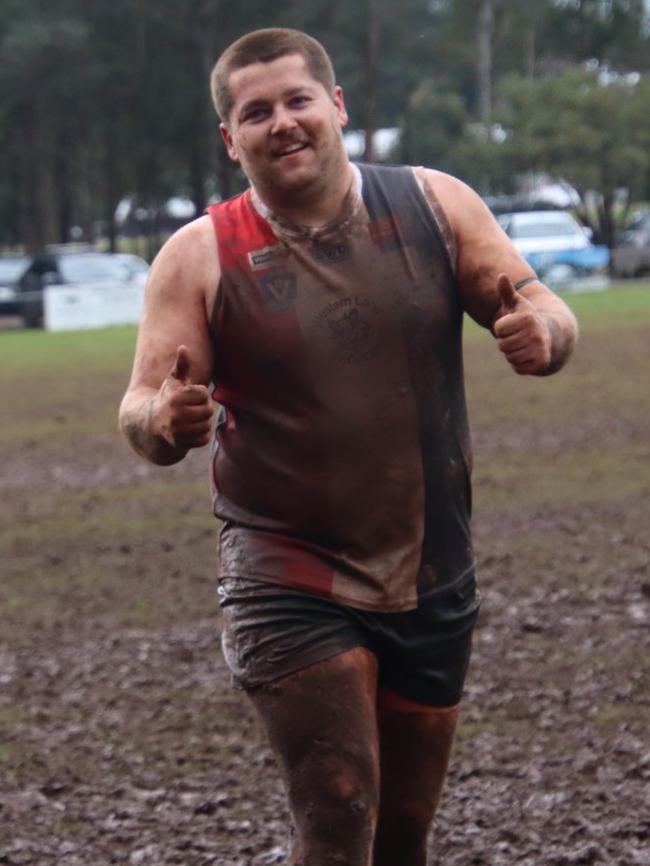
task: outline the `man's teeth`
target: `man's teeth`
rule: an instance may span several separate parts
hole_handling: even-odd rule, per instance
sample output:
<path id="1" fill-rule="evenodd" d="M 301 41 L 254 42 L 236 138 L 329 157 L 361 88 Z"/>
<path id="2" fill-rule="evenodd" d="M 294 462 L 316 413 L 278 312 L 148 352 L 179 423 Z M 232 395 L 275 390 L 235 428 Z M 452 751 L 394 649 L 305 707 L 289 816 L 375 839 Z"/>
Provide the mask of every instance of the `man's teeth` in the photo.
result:
<path id="1" fill-rule="evenodd" d="M 302 149 L 306 146 L 304 143 L 300 143 L 291 146 L 283 150 L 278 153 L 279 156 L 283 156 L 297 151 Z"/>

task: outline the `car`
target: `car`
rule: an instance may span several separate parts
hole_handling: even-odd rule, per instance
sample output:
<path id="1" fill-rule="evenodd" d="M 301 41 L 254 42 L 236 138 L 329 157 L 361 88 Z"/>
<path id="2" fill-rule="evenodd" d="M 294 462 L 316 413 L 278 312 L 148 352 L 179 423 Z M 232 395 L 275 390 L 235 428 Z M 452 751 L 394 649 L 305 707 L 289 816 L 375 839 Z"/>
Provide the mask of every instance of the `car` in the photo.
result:
<path id="1" fill-rule="evenodd" d="M 18 314 L 18 293 L 19 281 L 29 267 L 30 257 L 21 255 L 2 255 L 0 259 L 0 316 L 10 316 Z"/>
<path id="2" fill-rule="evenodd" d="M 643 210 L 636 213 L 627 228 L 623 233 L 622 242 L 626 245 L 638 247 L 643 247 L 650 246 L 650 210 Z"/>
<path id="3" fill-rule="evenodd" d="M 498 215 L 497 220 L 517 249 L 523 255 L 543 281 L 552 288 L 573 290 L 606 288 L 609 283 L 609 274 L 610 253 L 607 247 L 593 244 L 588 230 L 582 227 L 569 212 L 557 210 L 541 210 L 506 213 Z"/>
<path id="4" fill-rule="evenodd" d="M 613 272 L 619 277 L 644 277 L 650 274 L 650 211 L 646 210 L 637 214 L 625 231 L 621 233 L 618 244 L 612 252 L 612 262 Z"/>
<path id="5" fill-rule="evenodd" d="M 16 291 L 17 313 L 21 315 L 27 327 L 39 327 L 43 325 L 44 311 L 44 290 L 50 286 L 72 286 L 80 288 L 86 285 L 123 285 L 129 283 L 140 286 L 146 281 L 149 266 L 145 260 L 132 254 L 85 251 L 76 252 L 47 250 L 32 257 L 26 269 L 19 278 Z"/>

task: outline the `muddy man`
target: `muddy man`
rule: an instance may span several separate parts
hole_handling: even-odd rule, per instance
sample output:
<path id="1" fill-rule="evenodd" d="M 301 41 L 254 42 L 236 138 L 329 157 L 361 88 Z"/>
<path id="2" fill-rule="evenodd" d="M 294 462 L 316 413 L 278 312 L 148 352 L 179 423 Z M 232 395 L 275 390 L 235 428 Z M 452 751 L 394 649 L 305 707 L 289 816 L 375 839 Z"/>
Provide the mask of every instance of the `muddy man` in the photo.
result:
<path id="1" fill-rule="evenodd" d="M 445 778 L 478 607 L 470 529 L 470 453 L 461 356 L 461 325 L 464 312 L 493 332 L 498 347 L 517 374 L 544 376 L 558 371 L 569 358 L 576 339 L 576 321 L 566 305 L 538 280 L 475 192 L 454 177 L 432 169 L 351 164 L 342 141 L 347 111 L 328 56 L 319 42 L 295 30 L 267 29 L 245 35 L 221 54 L 210 82 L 226 149 L 251 184 L 243 194 L 216 205 L 170 238 L 151 267 L 131 382 L 121 405 L 120 425 L 137 453 L 159 465 L 173 464 L 212 439 L 213 404 L 220 405 L 211 465 L 214 512 L 221 522 L 218 570 L 223 650 L 236 686 L 245 689 L 263 721 L 285 780 L 293 821 L 292 866 L 424 866 L 427 838 Z"/>

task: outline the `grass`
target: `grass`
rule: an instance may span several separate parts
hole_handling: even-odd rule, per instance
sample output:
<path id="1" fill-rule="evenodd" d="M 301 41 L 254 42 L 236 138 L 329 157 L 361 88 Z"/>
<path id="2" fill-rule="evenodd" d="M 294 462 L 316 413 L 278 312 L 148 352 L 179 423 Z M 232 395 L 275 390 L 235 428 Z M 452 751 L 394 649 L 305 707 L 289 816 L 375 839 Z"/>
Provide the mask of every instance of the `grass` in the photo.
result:
<path id="1" fill-rule="evenodd" d="M 136 332 L 132 326 L 83 332 L 55 334 L 36 331 L 0 332 L 0 439 L 4 461 L 4 495 L 0 496 L 0 558 L 4 564 L 0 603 L 10 613 L 15 634 L 26 624 L 74 619 L 71 597 L 85 610 L 95 602 L 106 615 L 128 623 L 158 623 L 162 617 L 195 616 L 214 606 L 209 578 L 213 556 L 215 523 L 210 514 L 205 452 L 176 470 L 152 469 L 137 475 L 143 465 L 131 454 L 116 430 L 116 409 L 129 377 Z M 581 322 L 581 343 L 570 366 L 556 377 L 536 379 L 514 376 L 496 349 L 491 335 L 469 322 L 465 339 L 468 400 L 475 444 L 475 515 L 513 514 L 550 505 L 581 507 L 614 502 L 623 515 L 629 503 L 648 498 L 648 422 L 650 411 L 646 372 L 650 364 L 650 285 L 615 286 L 608 292 L 565 296 Z M 133 550 L 139 564 L 149 551 L 158 557 L 161 545 L 168 545 L 164 574 L 145 568 L 132 580 Z M 533 530 L 515 543 L 537 558 L 537 541 Z M 192 594 L 184 598 L 182 575 L 194 574 Z M 34 477 L 34 481 L 11 483 L 13 471 Z M 105 466 L 107 471 L 93 480 L 92 472 Z M 166 614 L 154 600 L 171 605 Z M 48 480 L 39 482 L 39 466 Z"/>
<path id="2" fill-rule="evenodd" d="M 49 379 L 61 375 L 67 375 L 76 380 L 92 376 L 111 374 L 128 371 L 135 344 L 136 328 L 132 326 L 126 326 L 75 332 L 60 332 L 52 333 L 36 330 L 13 330 L 0 332 L 0 381 L 29 378 L 35 374 L 42 375 Z"/>

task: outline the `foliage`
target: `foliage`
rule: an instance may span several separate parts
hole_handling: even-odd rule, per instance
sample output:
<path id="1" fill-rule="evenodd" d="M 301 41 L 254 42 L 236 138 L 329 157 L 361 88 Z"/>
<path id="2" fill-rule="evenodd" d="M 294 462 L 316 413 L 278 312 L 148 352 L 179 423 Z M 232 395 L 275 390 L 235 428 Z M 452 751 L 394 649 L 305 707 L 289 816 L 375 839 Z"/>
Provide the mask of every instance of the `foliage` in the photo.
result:
<path id="1" fill-rule="evenodd" d="M 99 232 L 115 244 L 115 205 L 126 196 L 147 215 L 144 226 L 153 252 L 162 224 L 164 203 L 171 194 L 188 195 L 199 213 L 211 195 L 232 195 L 245 181 L 222 149 L 207 84 L 210 68 L 223 48 L 241 33 L 263 26 L 294 26 L 311 32 L 329 48 L 346 93 L 352 128 L 366 129 L 370 138 L 375 127 L 404 125 L 401 158 L 432 163 L 459 173 L 483 191 L 506 190 L 515 181 L 509 141 L 502 147 L 491 133 L 487 115 L 498 116 L 498 87 L 516 75 L 532 83 L 595 57 L 613 71 L 647 70 L 650 64 L 648 28 L 643 25 L 643 0 L 483 0 L 404 0 L 397 9 L 389 0 L 277 0 L 271 10 L 252 0 L 233 5 L 221 0 L 111 0 L 110 4 L 68 0 L 4 0 L 0 7 L 0 144 L 6 161 L 0 180 L 0 244 L 39 246 L 46 242 L 69 240 L 73 225 L 89 240 Z M 563 116 L 563 130 L 554 130 L 543 161 L 548 162 L 562 138 L 582 143 L 583 162 L 598 160 L 586 185 L 601 185 L 603 141 L 586 134 L 579 105 Z M 648 142 L 647 86 L 644 81 L 625 104 L 637 120 L 638 140 Z M 634 190 L 648 184 L 635 145 L 623 152 L 635 170 Z M 477 28 L 477 22 L 490 19 L 489 32 Z M 505 92 L 512 105 L 514 85 L 507 83 Z M 563 155 L 554 169 L 567 165 Z"/>
<path id="2" fill-rule="evenodd" d="M 520 170 L 538 169 L 564 179 L 576 189 L 581 199 L 581 217 L 592 224 L 597 240 L 613 246 L 615 228 L 614 209 L 620 194 L 642 196 L 650 167 L 650 154 L 644 141 L 648 129 L 642 130 L 638 122 L 650 109 L 650 89 L 645 79 L 639 88 L 624 78 L 603 82 L 596 69 L 570 68 L 558 75 L 543 79 L 531 80 L 514 77 L 506 81 L 502 90 L 504 123 L 512 135 L 512 143 L 506 148 L 512 165 Z"/>

